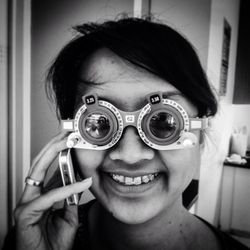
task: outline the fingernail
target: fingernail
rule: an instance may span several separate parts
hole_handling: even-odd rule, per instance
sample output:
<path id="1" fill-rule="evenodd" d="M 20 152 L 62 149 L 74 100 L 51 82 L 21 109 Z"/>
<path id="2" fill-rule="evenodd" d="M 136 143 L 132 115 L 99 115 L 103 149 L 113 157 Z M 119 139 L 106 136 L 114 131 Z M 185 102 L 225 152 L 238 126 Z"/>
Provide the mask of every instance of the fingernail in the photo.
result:
<path id="1" fill-rule="evenodd" d="M 92 177 L 88 177 L 90 178 L 87 178 L 80 182 L 82 183 L 82 184 L 91 186 L 92 184 Z"/>

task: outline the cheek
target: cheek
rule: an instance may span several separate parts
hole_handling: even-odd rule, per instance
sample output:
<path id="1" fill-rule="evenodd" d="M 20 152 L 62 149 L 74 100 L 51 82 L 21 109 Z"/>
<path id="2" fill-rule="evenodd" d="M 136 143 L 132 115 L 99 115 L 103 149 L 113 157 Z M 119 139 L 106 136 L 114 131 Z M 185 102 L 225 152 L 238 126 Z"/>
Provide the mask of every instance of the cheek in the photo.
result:
<path id="1" fill-rule="evenodd" d="M 159 152 L 161 158 L 164 164 L 167 169 L 168 179 L 168 188 L 170 192 L 181 194 L 186 188 L 191 181 L 197 174 L 199 172 L 200 162 L 200 149 L 199 145 L 191 149 L 178 150 L 164 151 Z"/>
<path id="2" fill-rule="evenodd" d="M 105 155 L 105 151 L 84 150 L 82 149 L 75 149 L 74 156 L 75 154 L 75 159 L 77 163 L 82 175 L 86 178 L 87 177 L 96 175 L 97 170 L 98 168 L 102 163 Z"/>

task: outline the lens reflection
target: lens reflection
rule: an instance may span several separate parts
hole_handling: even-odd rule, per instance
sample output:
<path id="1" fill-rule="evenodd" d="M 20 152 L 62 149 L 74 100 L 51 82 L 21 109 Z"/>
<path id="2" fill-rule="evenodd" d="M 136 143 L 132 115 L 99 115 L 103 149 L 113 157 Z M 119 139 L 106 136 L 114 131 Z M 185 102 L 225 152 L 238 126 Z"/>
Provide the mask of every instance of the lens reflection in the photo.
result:
<path id="1" fill-rule="evenodd" d="M 110 124 L 109 120 L 105 115 L 96 113 L 88 116 L 85 122 L 85 129 L 88 135 L 89 135 L 95 139 L 99 139 L 103 138 L 109 133 L 110 129 Z"/>
<path id="2" fill-rule="evenodd" d="M 169 113 L 163 112 L 159 112 L 159 113 L 153 116 L 152 117 L 149 123 L 150 130 L 153 135 L 161 139 L 164 139 L 169 137 L 174 134 L 174 133 L 176 130 L 176 122 L 174 117 Z"/>

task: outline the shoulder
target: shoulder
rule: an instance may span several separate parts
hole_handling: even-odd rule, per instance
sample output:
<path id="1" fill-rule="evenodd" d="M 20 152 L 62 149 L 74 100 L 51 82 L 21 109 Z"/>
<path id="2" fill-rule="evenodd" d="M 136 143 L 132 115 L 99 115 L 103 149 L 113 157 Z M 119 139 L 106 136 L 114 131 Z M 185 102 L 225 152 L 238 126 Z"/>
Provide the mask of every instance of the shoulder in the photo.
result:
<path id="1" fill-rule="evenodd" d="M 220 245 L 221 249 L 226 250 L 249 250 L 249 248 L 244 245 L 226 233 L 219 230 L 205 220 L 197 216 L 194 216 L 197 218 L 209 228 L 212 232 L 218 241 Z"/>

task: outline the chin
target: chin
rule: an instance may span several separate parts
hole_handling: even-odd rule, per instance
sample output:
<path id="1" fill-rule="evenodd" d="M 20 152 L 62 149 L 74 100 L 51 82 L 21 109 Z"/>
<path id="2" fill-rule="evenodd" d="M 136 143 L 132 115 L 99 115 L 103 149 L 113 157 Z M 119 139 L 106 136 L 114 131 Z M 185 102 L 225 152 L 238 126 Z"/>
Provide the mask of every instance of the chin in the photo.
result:
<path id="1" fill-rule="evenodd" d="M 108 209 L 108 211 L 112 214 L 115 219 L 123 223 L 132 225 L 136 225 L 145 223 L 151 220 L 157 216 L 161 211 L 160 207 L 156 208 L 158 207 L 156 205 L 148 204 L 143 203 L 143 202 L 139 203 L 133 202 L 118 202 L 114 203 L 111 203 Z"/>

